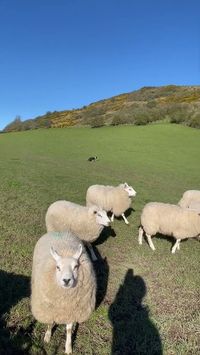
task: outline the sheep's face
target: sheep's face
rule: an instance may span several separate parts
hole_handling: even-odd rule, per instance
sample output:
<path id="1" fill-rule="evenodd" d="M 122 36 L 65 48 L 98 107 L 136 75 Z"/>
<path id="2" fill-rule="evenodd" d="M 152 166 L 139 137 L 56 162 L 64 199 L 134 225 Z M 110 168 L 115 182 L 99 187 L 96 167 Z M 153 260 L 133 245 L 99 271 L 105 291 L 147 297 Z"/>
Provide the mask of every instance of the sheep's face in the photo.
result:
<path id="1" fill-rule="evenodd" d="M 128 194 L 129 197 L 133 197 L 136 196 L 136 191 L 132 188 L 134 187 L 130 186 L 126 183 L 123 184 L 124 189 Z"/>
<path id="2" fill-rule="evenodd" d="M 96 220 L 97 224 L 105 226 L 109 226 L 110 222 L 110 220 L 107 215 L 106 211 L 102 210 L 94 210 L 93 214 L 94 213 L 96 217 Z"/>
<path id="3" fill-rule="evenodd" d="M 78 277 L 79 261 L 79 259 L 82 253 L 82 247 L 81 243 L 78 250 L 73 256 L 69 257 L 63 257 L 59 255 L 55 249 L 51 248 L 50 252 L 56 263 L 56 279 L 57 283 L 60 287 L 68 289 L 76 286 Z"/>

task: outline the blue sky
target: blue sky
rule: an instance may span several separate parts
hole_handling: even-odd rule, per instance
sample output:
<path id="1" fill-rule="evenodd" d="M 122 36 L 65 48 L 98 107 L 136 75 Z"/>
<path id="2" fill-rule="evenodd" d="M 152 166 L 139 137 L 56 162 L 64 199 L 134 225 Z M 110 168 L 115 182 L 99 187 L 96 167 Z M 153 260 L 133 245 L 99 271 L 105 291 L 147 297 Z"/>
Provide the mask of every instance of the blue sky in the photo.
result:
<path id="1" fill-rule="evenodd" d="M 132 91 L 145 86 L 157 86 L 170 84 L 185 85 L 200 85 L 200 0 L 171 0 L 165 1 L 157 0 L 20 0 L 0 0 L 0 130 L 18 115 L 23 120 L 36 117 L 49 111 L 78 108 L 93 102 L 122 93 Z"/>

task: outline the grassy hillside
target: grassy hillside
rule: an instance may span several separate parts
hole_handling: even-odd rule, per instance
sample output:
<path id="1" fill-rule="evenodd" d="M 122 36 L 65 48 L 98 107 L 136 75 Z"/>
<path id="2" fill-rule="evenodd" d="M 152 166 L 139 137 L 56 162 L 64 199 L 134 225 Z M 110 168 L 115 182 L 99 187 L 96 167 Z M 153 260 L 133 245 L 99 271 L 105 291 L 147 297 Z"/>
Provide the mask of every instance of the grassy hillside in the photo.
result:
<path id="1" fill-rule="evenodd" d="M 4 129 L 5 132 L 26 130 L 40 128 L 59 128 L 68 127 L 76 125 L 81 126 L 85 126 L 98 127 L 106 125 L 132 124 L 139 125 L 144 125 L 148 123 L 162 120 L 174 123 L 182 123 L 192 127 L 200 128 L 200 86 L 180 86 L 170 85 L 161 87 L 145 87 L 139 90 L 133 92 L 120 95 L 94 103 L 79 109 L 71 110 L 67 110 L 60 112 L 48 112 L 42 116 L 22 122 L 19 117 L 17 118 Z"/>
<path id="2" fill-rule="evenodd" d="M 0 316 L 0 354 L 62 354 L 64 349 L 65 335 L 65 326 L 57 326 L 49 345 L 44 345 L 43 340 L 45 326 L 36 322 L 31 315 L 29 302 L 31 269 L 33 249 L 38 238 L 45 233 L 44 217 L 48 206 L 55 200 L 65 199 L 84 204 L 86 191 L 89 185 L 97 183 L 114 185 L 126 181 L 138 192 L 128 218 L 130 226 L 125 225 L 122 219 L 115 219 L 111 230 L 107 229 L 96 243 L 95 249 L 99 256 L 95 265 L 98 287 L 97 297 L 98 307 L 89 320 L 79 326 L 74 342 L 74 354 L 108 355 L 141 354 L 200 354 L 199 336 L 200 284 L 199 286 L 200 243 L 196 240 L 189 240 L 181 243 L 181 248 L 174 256 L 170 253 L 172 239 L 158 237 L 154 239 L 156 251 L 152 252 L 146 243 L 139 247 L 137 239 L 139 220 L 142 207 L 149 201 L 177 202 L 186 189 L 200 189 L 199 176 L 200 131 L 182 126 L 160 124 L 148 126 L 134 126 L 104 127 L 93 131 L 89 128 L 38 130 L 0 135 L 0 160 L 1 164 L 0 187 Z M 93 164 L 86 160 L 91 155 L 97 155 L 100 159 Z"/>

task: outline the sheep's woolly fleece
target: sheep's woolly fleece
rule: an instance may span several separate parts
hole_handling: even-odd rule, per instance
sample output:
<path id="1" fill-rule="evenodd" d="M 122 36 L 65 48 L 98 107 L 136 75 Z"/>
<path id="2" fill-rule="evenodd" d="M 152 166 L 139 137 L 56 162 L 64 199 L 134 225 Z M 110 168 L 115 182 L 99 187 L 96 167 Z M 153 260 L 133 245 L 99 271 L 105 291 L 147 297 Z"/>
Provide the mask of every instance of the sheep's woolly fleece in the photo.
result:
<path id="1" fill-rule="evenodd" d="M 96 206 L 88 207 L 83 206 L 67 201 L 62 201 L 57 201 L 50 205 L 47 211 L 45 219 L 46 223 L 47 232 L 52 231 L 61 231 L 69 230 L 73 233 L 77 235 L 81 240 L 88 242 L 92 242 L 96 240 L 99 236 L 104 227 L 103 225 L 99 225 L 96 221 L 96 216 L 93 212 L 100 209 Z"/>
<path id="2" fill-rule="evenodd" d="M 195 209 L 200 210 L 200 191 L 198 190 L 187 190 L 189 191 L 185 191 L 181 199 L 178 203 L 179 206 L 187 208 L 191 208 Z"/>
<path id="3" fill-rule="evenodd" d="M 154 202 L 145 205 L 142 212 L 141 217 L 141 224 L 144 230 L 148 235 L 152 236 L 156 234 L 156 233 L 160 233 L 165 235 L 172 236 L 177 239 L 193 238 L 200 234 L 200 214 L 196 211 L 190 210 L 176 205 Z"/>
<path id="4" fill-rule="evenodd" d="M 121 185 L 120 185 L 116 187 L 112 186 L 97 185 L 93 185 L 88 188 L 86 196 L 86 202 L 87 206 L 96 205 L 107 211 L 111 211 L 115 214 L 114 215 L 118 217 L 124 213 L 131 205 L 132 200 L 131 199 L 128 195 L 128 194 Z"/>
<path id="5" fill-rule="evenodd" d="M 39 322 L 44 323 L 51 324 L 54 322 L 58 324 L 66 324 L 76 322 L 80 323 L 87 320 L 95 307 L 96 297 L 96 280 L 92 265 L 83 245 L 79 239 L 71 234 L 66 232 L 64 233 L 52 232 L 54 233 L 49 233 L 40 238 L 35 247 L 33 259 L 32 280 L 32 285 L 31 306 L 33 315 Z M 56 265 L 54 260 L 50 253 L 51 246 L 56 249 L 61 256 L 71 256 L 77 251 L 79 244 L 82 244 L 83 252 L 79 260 L 80 264 L 78 274 L 78 280 L 77 284 L 74 288 L 66 289 L 58 286 L 55 276 L 55 271 Z"/>

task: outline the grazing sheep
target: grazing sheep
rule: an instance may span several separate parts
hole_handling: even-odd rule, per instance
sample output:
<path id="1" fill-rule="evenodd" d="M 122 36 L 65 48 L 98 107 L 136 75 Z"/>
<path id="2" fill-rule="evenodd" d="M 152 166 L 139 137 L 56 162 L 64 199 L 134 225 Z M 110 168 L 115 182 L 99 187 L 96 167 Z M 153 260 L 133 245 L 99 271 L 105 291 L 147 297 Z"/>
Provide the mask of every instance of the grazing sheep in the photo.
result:
<path id="1" fill-rule="evenodd" d="M 54 231 L 63 232 L 61 231 L 69 230 L 73 233 L 75 233 L 79 238 L 85 242 L 90 250 L 93 261 L 97 259 L 90 243 L 96 240 L 99 236 L 104 227 L 109 225 L 110 220 L 107 216 L 106 212 L 96 206 L 88 207 L 82 206 L 68 201 L 60 200 L 62 201 L 57 201 L 50 205 L 47 211 L 45 219 L 46 223 L 47 232 Z"/>
<path id="2" fill-rule="evenodd" d="M 196 190 L 187 190 L 189 191 L 185 191 L 181 199 L 178 203 L 179 206 L 187 208 L 194 209 L 198 210 L 200 213 L 200 191 Z"/>
<path id="3" fill-rule="evenodd" d="M 180 206 L 169 204 L 154 202 L 145 205 L 142 212 L 141 217 L 141 225 L 139 229 L 139 236 L 138 238 L 139 244 L 142 244 L 143 232 L 145 232 L 149 245 L 152 250 L 155 250 L 151 237 L 157 233 L 160 233 L 165 235 L 174 237 L 176 241 L 172 249 L 172 253 L 175 253 L 176 249 L 180 249 L 180 241 L 183 239 L 197 237 L 200 233 L 200 214 L 196 211 L 180 207 Z"/>
<path id="4" fill-rule="evenodd" d="M 96 281 L 95 276 L 91 262 L 86 252 L 82 242 L 70 232 L 59 233 L 57 232 L 52 232 L 46 234 L 39 239 L 34 249 L 32 275 L 31 285 L 32 289 L 31 298 L 31 308 L 33 315 L 39 322 L 49 324 L 43 340 L 48 343 L 50 340 L 52 330 L 54 323 L 61 324 L 66 324 L 66 331 L 67 333 L 65 347 L 65 353 L 69 354 L 72 353 L 71 336 L 73 323 L 77 322 L 80 323 L 88 319 L 95 307 L 96 297 Z"/>
<path id="5" fill-rule="evenodd" d="M 88 161 L 91 161 L 89 162 L 97 160 L 97 156 L 92 156 L 88 158 Z"/>
<path id="6" fill-rule="evenodd" d="M 114 222 L 114 216 L 122 216 L 126 224 L 130 224 L 123 213 L 130 207 L 131 203 L 131 197 L 136 196 L 136 191 L 130 186 L 126 183 L 116 186 L 118 187 L 111 186 L 97 185 L 93 185 L 88 188 L 86 196 L 86 206 L 96 205 L 102 208 L 106 211 L 112 211 L 111 221 Z"/>

